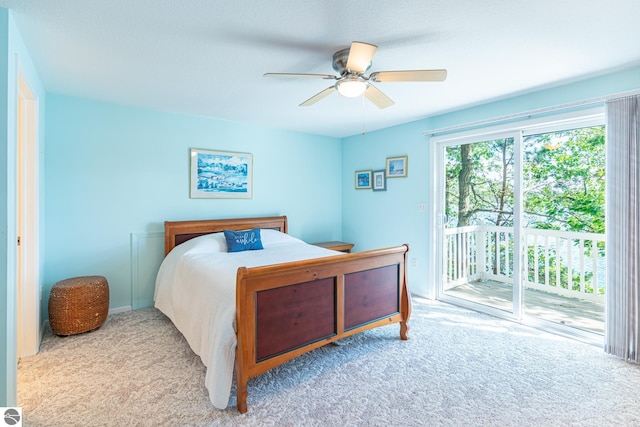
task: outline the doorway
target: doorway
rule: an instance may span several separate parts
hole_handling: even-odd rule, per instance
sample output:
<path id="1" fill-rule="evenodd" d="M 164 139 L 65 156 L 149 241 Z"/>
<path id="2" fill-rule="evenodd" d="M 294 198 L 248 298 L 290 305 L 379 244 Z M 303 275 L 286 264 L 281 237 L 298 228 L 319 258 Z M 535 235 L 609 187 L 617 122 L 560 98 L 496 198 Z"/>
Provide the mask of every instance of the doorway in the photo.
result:
<path id="1" fill-rule="evenodd" d="M 440 299 L 501 317 L 508 318 L 596 342 L 601 342 L 604 331 L 604 298 L 606 287 L 604 281 L 605 248 L 604 219 L 604 136 L 603 113 L 545 121 L 540 120 L 505 126 L 508 130 L 469 133 L 445 138 L 435 138 L 434 158 L 438 194 L 437 211 L 440 215 L 437 233 L 438 286 L 436 294 Z"/>
<path id="2" fill-rule="evenodd" d="M 18 78 L 17 117 L 17 213 L 17 263 L 16 267 L 17 289 L 17 322 L 18 358 L 35 354 L 39 351 L 40 339 L 40 311 L 41 295 L 39 275 L 39 233 L 38 146 L 38 101 L 23 76 L 19 74 Z"/>
<path id="3" fill-rule="evenodd" d="M 518 243 L 520 193 L 515 191 L 519 181 L 517 156 L 519 152 L 521 135 L 517 133 L 507 133 L 462 140 L 442 147 L 444 187 L 442 202 L 445 215 L 443 231 L 441 298 L 461 299 L 476 305 L 482 305 L 484 310 L 491 312 L 501 312 L 502 316 L 519 318 L 521 310 L 521 290 L 516 284 L 520 283 L 519 264 L 521 247 Z"/>

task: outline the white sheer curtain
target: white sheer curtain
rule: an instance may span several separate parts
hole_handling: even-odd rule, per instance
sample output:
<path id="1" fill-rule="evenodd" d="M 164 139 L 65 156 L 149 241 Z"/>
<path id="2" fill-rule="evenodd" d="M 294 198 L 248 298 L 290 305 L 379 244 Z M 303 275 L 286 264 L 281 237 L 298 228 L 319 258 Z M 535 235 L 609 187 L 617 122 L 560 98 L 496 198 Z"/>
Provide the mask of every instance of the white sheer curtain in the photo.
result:
<path id="1" fill-rule="evenodd" d="M 606 185 L 607 194 L 606 229 L 607 274 L 605 352 L 612 354 L 630 361 L 640 362 L 640 181 L 640 95 L 611 100 L 606 103 L 607 158 Z"/>

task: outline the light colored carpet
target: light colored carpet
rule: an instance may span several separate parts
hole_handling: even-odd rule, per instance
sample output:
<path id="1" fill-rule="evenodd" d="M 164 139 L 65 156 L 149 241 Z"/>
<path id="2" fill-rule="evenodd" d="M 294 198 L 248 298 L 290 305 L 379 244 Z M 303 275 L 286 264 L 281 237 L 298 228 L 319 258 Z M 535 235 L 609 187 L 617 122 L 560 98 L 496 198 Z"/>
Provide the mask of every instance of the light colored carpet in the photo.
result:
<path id="1" fill-rule="evenodd" d="M 640 425 L 640 367 L 603 354 L 601 349 L 471 311 L 438 302 L 414 299 L 409 342 L 399 340 L 397 324 L 356 335 L 340 343 L 323 347 L 249 381 L 248 414 L 240 415 L 235 408 L 235 394 L 226 410 L 217 410 L 210 405 L 204 383 L 205 368 L 170 321 L 154 308 L 112 315 L 98 331 L 64 338 L 46 334 L 39 354 L 20 361 L 18 376 L 19 405 L 23 407 L 25 426 L 215 426 L 219 425 L 252 426 L 567 426 Z"/>

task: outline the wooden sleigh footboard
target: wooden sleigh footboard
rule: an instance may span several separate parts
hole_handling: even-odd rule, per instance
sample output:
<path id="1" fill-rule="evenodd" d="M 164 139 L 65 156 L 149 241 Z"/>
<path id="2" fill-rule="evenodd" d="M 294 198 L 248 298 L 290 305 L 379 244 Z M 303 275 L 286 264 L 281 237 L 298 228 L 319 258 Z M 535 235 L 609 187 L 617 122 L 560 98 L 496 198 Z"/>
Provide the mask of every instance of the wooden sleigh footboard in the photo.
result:
<path id="1" fill-rule="evenodd" d="M 406 261 L 408 245 L 253 268 L 239 268 L 237 274 L 236 304 L 237 341 L 235 370 L 236 374 L 238 411 L 247 412 L 247 383 L 249 379 L 316 348 L 365 330 L 394 323 L 400 323 L 400 338 L 406 340 L 409 328 L 410 300 L 406 282 Z M 253 228 L 272 229 L 287 233 L 288 225 L 286 216 L 180 221 L 165 221 L 165 256 L 177 245 L 196 237 L 225 230 L 244 230 Z"/>
<path id="2" fill-rule="evenodd" d="M 406 282 L 406 262 L 408 245 L 254 268 L 239 268 L 237 274 L 236 303 L 237 338 L 236 360 L 237 408 L 242 413 L 247 411 L 247 384 L 248 380 L 311 350 L 362 331 L 394 323 L 400 323 L 400 339 L 408 340 L 410 309 L 410 300 Z"/>

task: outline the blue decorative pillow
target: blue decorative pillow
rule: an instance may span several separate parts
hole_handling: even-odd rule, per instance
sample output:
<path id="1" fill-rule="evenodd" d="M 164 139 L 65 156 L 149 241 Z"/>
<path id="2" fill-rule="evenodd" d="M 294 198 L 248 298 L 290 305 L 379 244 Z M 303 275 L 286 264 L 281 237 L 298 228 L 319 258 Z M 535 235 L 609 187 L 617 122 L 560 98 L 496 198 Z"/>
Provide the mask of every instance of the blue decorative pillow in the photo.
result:
<path id="1" fill-rule="evenodd" d="M 236 252 L 250 250 L 258 250 L 263 249 L 260 233 L 260 228 L 250 230 L 240 231 L 223 230 L 227 245 L 227 252 Z"/>

